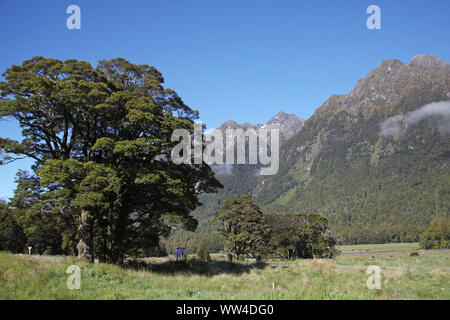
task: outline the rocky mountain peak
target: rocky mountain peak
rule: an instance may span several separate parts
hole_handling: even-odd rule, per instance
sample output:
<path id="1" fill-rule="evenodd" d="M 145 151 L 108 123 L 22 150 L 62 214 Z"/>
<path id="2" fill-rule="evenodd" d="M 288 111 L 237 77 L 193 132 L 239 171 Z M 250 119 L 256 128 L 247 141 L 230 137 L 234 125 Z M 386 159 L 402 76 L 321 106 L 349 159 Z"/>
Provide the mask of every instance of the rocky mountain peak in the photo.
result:
<path id="1" fill-rule="evenodd" d="M 446 63 L 435 56 L 430 54 L 422 54 L 414 57 L 413 58 L 408 64 L 410 66 L 429 68 L 430 68 L 438 66 L 441 66 Z"/>
<path id="2" fill-rule="evenodd" d="M 283 142 L 295 134 L 300 131 L 303 126 L 305 120 L 300 118 L 294 114 L 290 114 L 280 111 L 265 124 L 261 124 L 253 125 L 251 123 L 247 122 L 240 124 L 234 121 L 230 120 L 225 121 L 219 128 L 223 130 L 230 128 L 234 129 L 239 128 L 246 130 L 252 128 L 256 130 L 260 128 L 275 129 L 280 129 L 280 136 Z"/>
<path id="3" fill-rule="evenodd" d="M 274 123 L 278 123 L 288 121 L 291 119 L 300 119 L 294 114 L 288 114 L 282 111 L 279 112 L 267 122 L 267 125 Z"/>
<path id="4" fill-rule="evenodd" d="M 413 92 L 426 86 L 432 90 L 437 90 L 440 88 L 447 88 L 450 84 L 450 63 L 441 60 L 433 55 L 422 54 L 414 57 L 410 62 L 405 64 L 400 61 L 395 59 L 385 60 L 375 69 L 370 72 L 364 77 L 358 80 L 355 87 L 349 94 L 341 95 L 332 95 L 317 111 L 318 115 L 342 108 L 346 108 L 354 112 L 358 112 L 364 110 L 369 110 L 378 105 L 394 105 Z"/>
<path id="5" fill-rule="evenodd" d="M 269 129 L 274 128 L 278 128 L 285 139 L 287 139 L 295 134 L 300 131 L 303 126 L 305 120 L 298 117 L 294 114 L 290 114 L 280 111 L 272 118 L 267 122 L 266 127 Z"/>
<path id="6" fill-rule="evenodd" d="M 240 125 L 236 122 L 232 120 L 228 120 L 224 122 L 219 128 L 220 129 L 234 128 L 240 127 Z"/>

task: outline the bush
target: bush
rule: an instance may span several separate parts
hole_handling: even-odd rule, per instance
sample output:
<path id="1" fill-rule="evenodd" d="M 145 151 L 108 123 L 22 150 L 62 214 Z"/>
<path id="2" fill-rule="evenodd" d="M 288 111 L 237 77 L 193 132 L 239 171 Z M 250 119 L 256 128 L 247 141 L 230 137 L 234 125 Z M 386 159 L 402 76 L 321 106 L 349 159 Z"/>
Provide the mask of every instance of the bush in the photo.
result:
<path id="1" fill-rule="evenodd" d="M 420 244 L 422 248 L 427 249 L 446 249 L 450 248 L 450 217 L 440 217 L 433 220 L 433 221 L 426 229 L 422 234 L 420 240 Z"/>
<path id="2" fill-rule="evenodd" d="M 211 260 L 210 255 L 207 249 L 206 248 L 198 247 L 196 253 L 198 259 L 201 260 L 205 261 L 209 261 Z"/>
<path id="3" fill-rule="evenodd" d="M 199 260 L 203 260 L 205 248 L 204 250 L 203 248 L 199 246 L 198 248 L 197 246 L 196 255 Z"/>
<path id="4" fill-rule="evenodd" d="M 14 253 L 18 253 L 23 252 L 25 247 L 26 237 L 22 228 L 17 221 L 15 217 L 13 212 L 9 212 L 5 205 L 0 208 L 0 250 L 4 250 L 9 251 Z"/>
<path id="5" fill-rule="evenodd" d="M 206 248 L 198 247 L 197 246 L 196 255 L 198 260 L 209 261 L 211 260 L 209 252 Z"/>
<path id="6" fill-rule="evenodd" d="M 204 248 L 202 257 L 204 261 L 209 261 L 211 260 L 210 255 L 207 249 L 205 249 Z"/>

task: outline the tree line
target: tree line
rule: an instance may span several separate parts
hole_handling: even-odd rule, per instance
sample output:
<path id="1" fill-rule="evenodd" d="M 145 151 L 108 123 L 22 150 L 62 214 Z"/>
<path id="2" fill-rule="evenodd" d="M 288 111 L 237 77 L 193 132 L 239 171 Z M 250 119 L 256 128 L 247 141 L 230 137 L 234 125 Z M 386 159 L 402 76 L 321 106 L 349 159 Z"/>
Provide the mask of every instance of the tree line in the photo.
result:
<path id="1" fill-rule="evenodd" d="M 281 214 L 265 216 L 260 208 L 252 199 L 250 195 L 232 196 L 226 199 L 217 210 L 213 222 L 218 225 L 219 231 L 224 240 L 224 249 L 228 256 L 229 261 L 237 260 L 242 256 L 249 256 L 259 260 L 265 257 L 274 257 L 282 259 L 313 258 L 332 258 L 340 253 L 335 246 L 336 242 L 329 228 L 327 219 L 318 215 Z"/>

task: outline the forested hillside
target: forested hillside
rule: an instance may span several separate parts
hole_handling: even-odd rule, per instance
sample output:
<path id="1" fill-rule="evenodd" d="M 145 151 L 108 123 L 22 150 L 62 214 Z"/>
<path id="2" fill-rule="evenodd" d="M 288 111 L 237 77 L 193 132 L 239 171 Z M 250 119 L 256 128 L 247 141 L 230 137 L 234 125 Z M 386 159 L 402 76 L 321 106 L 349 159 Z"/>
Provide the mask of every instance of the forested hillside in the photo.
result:
<path id="1" fill-rule="evenodd" d="M 448 216 L 450 209 L 450 64 L 430 55 L 419 55 L 406 64 L 396 60 L 383 61 L 380 66 L 358 81 L 355 88 L 348 95 L 333 95 L 306 121 L 302 130 L 280 147 L 280 169 L 277 175 L 260 177 L 253 194 L 257 202 L 264 205 L 264 212 L 273 214 L 288 212 L 307 214 L 315 213 L 327 217 L 339 240 L 351 243 L 358 243 L 417 240 L 419 232 L 436 216 Z"/>

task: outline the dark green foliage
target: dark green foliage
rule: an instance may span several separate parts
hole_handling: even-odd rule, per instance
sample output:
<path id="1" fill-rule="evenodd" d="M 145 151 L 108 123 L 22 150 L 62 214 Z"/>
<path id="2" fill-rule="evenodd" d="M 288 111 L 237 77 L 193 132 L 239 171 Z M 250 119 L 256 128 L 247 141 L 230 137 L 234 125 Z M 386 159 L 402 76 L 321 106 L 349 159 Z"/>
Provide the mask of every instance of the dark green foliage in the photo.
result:
<path id="1" fill-rule="evenodd" d="M 62 254 L 62 238 L 57 227 L 56 218 L 50 213 L 45 213 L 30 211 L 28 211 L 20 218 L 27 241 L 27 246 L 33 246 L 33 253 L 40 254 Z"/>
<path id="2" fill-rule="evenodd" d="M 4 250 L 9 251 L 16 253 L 21 253 L 25 251 L 26 243 L 26 237 L 24 233 L 22 228 L 17 220 L 17 216 L 14 211 L 10 210 L 5 203 L 0 203 L 0 251 Z"/>
<path id="3" fill-rule="evenodd" d="M 432 223 L 428 226 L 422 234 L 420 238 L 420 244 L 422 248 L 427 249 L 450 249 L 450 217 L 439 217 L 434 219 Z"/>
<path id="4" fill-rule="evenodd" d="M 76 225 L 70 212 L 58 214 L 49 209 L 47 201 L 46 195 L 41 187 L 39 177 L 30 175 L 27 171 L 19 171 L 16 176 L 17 187 L 11 200 L 9 205 L 14 208 L 23 229 L 27 238 L 27 245 L 33 247 L 33 252 L 40 254 L 46 253 L 51 254 L 75 254 L 76 244 Z"/>
<path id="5" fill-rule="evenodd" d="M 69 219 L 77 225 L 78 237 L 88 245 L 91 262 L 96 256 L 102 261 L 120 263 L 127 256 L 144 255 L 148 250 L 159 246 L 159 237 L 169 235 L 171 227 L 182 226 L 189 230 L 195 230 L 197 222 L 189 213 L 199 205 L 198 196 L 203 192 L 213 192 L 221 186 L 207 164 L 191 165 L 176 165 L 170 160 L 172 147 L 178 142 L 171 141 L 172 132 L 179 128 L 192 130 L 199 113 L 186 106 L 175 91 L 163 87 L 164 77 L 154 68 L 147 65 L 135 65 L 121 58 L 100 62 L 96 70 L 89 63 L 75 60 L 62 61 L 36 57 L 18 66 L 12 66 L 3 74 L 6 80 L 0 83 L 0 118 L 14 119 L 21 125 L 23 138 L 22 142 L 0 138 L 1 161 L 5 163 L 24 157 L 30 157 L 36 160 L 34 168 L 37 176 L 32 178 L 39 183 L 37 187 L 26 187 L 18 193 L 17 202 L 45 219 L 54 215 Z M 72 236 L 68 234 L 64 236 L 64 244 L 70 252 Z M 31 203 L 23 200 L 31 198 Z"/>
<path id="6" fill-rule="evenodd" d="M 202 259 L 205 261 L 210 261 L 211 259 L 210 255 L 207 249 L 205 249 L 204 248 L 203 253 Z"/>
<path id="7" fill-rule="evenodd" d="M 210 261 L 211 260 L 210 255 L 207 249 L 200 247 L 198 247 L 196 251 L 197 258 L 200 260 L 206 261 Z"/>
<path id="8" fill-rule="evenodd" d="M 202 260 L 203 258 L 204 249 L 203 248 L 199 246 L 196 251 L 196 255 L 198 259 Z"/>
<path id="9" fill-rule="evenodd" d="M 226 249 L 224 250 L 236 259 L 242 254 L 251 256 L 255 256 L 265 250 L 268 245 L 270 237 L 270 229 L 262 212 L 259 207 L 254 203 L 249 195 L 244 195 L 240 196 L 232 196 L 224 201 L 215 213 L 214 222 L 219 225 L 219 231 L 224 238 Z"/>
<path id="10" fill-rule="evenodd" d="M 283 259 L 310 258 L 332 258 L 340 252 L 335 247 L 336 243 L 328 227 L 328 220 L 318 215 L 309 215 L 285 214 L 281 215 L 268 216 L 272 230 L 271 243 L 271 248 L 274 255 Z"/>
<path id="11" fill-rule="evenodd" d="M 196 248 L 201 247 L 207 249 L 209 252 L 216 253 L 224 249 L 224 245 L 223 240 L 220 235 L 217 231 L 211 232 L 192 232 L 184 230 L 178 230 L 170 237 L 161 241 L 165 248 L 169 252 L 173 252 L 174 248 L 179 247 L 185 247 L 187 253 L 196 253 Z"/>

